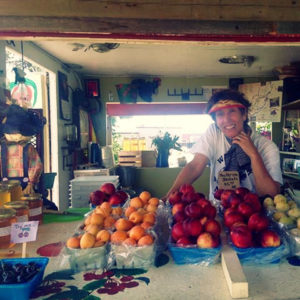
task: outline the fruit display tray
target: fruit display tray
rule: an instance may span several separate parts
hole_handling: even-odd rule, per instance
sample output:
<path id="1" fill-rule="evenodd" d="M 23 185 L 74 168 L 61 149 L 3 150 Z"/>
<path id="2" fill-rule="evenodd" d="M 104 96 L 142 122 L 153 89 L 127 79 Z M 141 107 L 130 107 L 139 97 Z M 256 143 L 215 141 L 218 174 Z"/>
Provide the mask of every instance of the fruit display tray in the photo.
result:
<path id="1" fill-rule="evenodd" d="M 221 250 L 221 246 L 220 246 L 216 248 L 207 248 L 207 249 L 195 247 L 179 247 L 169 242 L 168 247 L 170 252 L 173 259 L 176 264 L 195 264 L 207 266 L 213 264 L 214 264 L 219 262 Z"/>
<path id="2" fill-rule="evenodd" d="M 50 259 L 46 257 L 36 257 L 34 258 L 20 258 L 2 259 L 1 262 L 13 264 L 14 265 L 19 263 L 23 264 L 27 264 L 33 262 L 40 266 L 40 270 L 32 279 L 27 282 L 23 283 L 9 284 L 0 284 L 0 300 L 28 300 L 31 294 L 35 289 L 42 281 L 46 267 Z"/>
<path id="3" fill-rule="evenodd" d="M 265 247 L 267 248 L 260 247 L 254 248 L 256 247 L 248 248 L 240 248 L 236 247 L 233 245 L 231 246 L 236 252 L 240 261 L 242 264 L 257 265 L 275 264 L 279 263 L 281 258 L 286 255 L 289 251 L 287 246 L 283 243 L 278 247 Z"/>

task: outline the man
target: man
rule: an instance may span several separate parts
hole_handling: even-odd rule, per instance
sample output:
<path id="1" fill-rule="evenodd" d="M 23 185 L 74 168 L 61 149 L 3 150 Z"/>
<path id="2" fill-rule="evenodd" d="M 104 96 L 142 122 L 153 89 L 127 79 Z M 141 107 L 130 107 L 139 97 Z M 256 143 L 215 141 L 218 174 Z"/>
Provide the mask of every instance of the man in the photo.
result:
<path id="1" fill-rule="evenodd" d="M 280 168 L 280 161 L 278 148 L 273 142 L 251 131 L 251 129 L 248 125 L 248 109 L 251 104 L 239 92 L 232 90 L 226 89 L 217 92 L 212 96 L 207 105 L 207 111 L 215 121 L 203 135 L 197 143 L 193 146 L 192 151 L 195 155 L 192 161 L 185 166 L 178 175 L 173 185 L 169 191 L 167 197 L 185 183 L 192 184 L 197 178 L 201 176 L 207 164 L 210 164 L 210 192 L 209 199 L 214 199 L 213 194 L 218 188 L 218 176 L 220 171 L 238 171 L 241 186 L 247 187 L 251 191 L 256 193 L 260 196 L 267 195 L 274 196 L 280 192 L 280 184 L 282 184 L 282 176 Z"/>

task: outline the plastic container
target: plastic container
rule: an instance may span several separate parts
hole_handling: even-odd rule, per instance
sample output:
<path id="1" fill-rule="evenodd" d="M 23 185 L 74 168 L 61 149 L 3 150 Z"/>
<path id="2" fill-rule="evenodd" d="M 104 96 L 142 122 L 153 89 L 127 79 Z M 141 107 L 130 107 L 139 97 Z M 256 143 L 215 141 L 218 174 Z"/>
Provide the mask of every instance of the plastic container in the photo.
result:
<path id="1" fill-rule="evenodd" d="M 25 201 L 15 201 L 11 202 L 4 204 L 4 207 L 7 208 L 14 209 L 16 212 L 16 216 L 17 222 L 27 222 L 29 219 L 29 207 L 27 202 Z"/>
<path id="2" fill-rule="evenodd" d="M 6 203 L 11 201 L 11 197 L 8 185 L 6 184 L 1 184 L 0 182 L 0 206 L 2 206 Z"/>
<path id="3" fill-rule="evenodd" d="M 11 224 L 16 222 L 17 221 L 16 216 L 16 212 L 14 209 L 4 208 L 0 208 L 0 249 L 7 248 L 11 245 L 10 239 L 11 241 Z"/>
<path id="4" fill-rule="evenodd" d="M 8 180 L 4 182 L 4 183 L 8 185 L 9 190 L 11 197 L 11 201 L 19 201 L 23 195 L 22 190 L 21 184 L 19 180 Z"/>
<path id="5" fill-rule="evenodd" d="M 29 209 L 29 221 L 39 221 L 39 225 L 40 223 L 41 225 L 43 216 L 42 214 L 42 210 L 43 204 L 42 195 L 37 193 L 36 194 L 26 195 L 22 196 L 21 199 L 22 201 L 26 201 L 28 205 Z"/>
<path id="6" fill-rule="evenodd" d="M 0 261 L 15 264 L 19 263 L 23 264 L 27 264 L 31 262 L 35 262 L 40 266 L 40 270 L 32 279 L 25 283 L 13 284 L 0 284 L 0 300 L 28 300 L 31 294 L 41 283 L 43 279 L 45 269 L 50 259 L 46 257 L 35 257 L 37 258 L 7 259 L 3 259 Z"/>

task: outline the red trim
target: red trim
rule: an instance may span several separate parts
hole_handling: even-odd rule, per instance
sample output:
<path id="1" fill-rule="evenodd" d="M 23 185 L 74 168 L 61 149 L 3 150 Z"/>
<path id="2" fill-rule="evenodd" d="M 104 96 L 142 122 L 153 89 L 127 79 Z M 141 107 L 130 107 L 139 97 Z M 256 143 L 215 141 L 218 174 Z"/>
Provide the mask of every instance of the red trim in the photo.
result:
<path id="1" fill-rule="evenodd" d="M 128 104 L 106 103 L 106 113 L 110 116 L 120 116 L 141 115 L 171 115 L 194 114 L 201 114 L 205 113 L 206 103 L 202 102 L 197 103 L 148 103 Z"/>
<path id="2" fill-rule="evenodd" d="M 264 42 L 300 42 L 300 34 L 282 34 L 250 35 L 228 35 L 206 34 L 194 35 L 196 34 L 184 34 L 180 35 L 176 34 L 139 34 L 131 33 L 127 34 L 117 33 L 110 34 L 92 33 L 71 33 L 49 32 L 38 32 L 28 31 L 24 32 L 20 31 L 0 31 L 0 37 L 55 37 L 78 38 L 93 38 L 114 39 L 118 39 L 120 40 L 124 39 L 128 40 L 132 39 L 145 40 L 188 41 L 205 41 L 220 42 L 224 41 L 241 42 L 255 43 Z"/>

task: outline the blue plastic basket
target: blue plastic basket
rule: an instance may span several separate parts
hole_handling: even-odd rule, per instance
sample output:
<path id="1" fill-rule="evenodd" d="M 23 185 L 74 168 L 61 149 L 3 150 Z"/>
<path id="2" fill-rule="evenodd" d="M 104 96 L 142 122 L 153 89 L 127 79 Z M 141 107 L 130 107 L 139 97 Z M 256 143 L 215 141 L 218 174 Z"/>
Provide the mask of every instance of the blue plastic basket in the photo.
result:
<path id="1" fill-rule="evenodd" d="M 176 264 L 194 264 L 207 265 L 214 264 L 218 262 L 219 262 L 220 254 L 221 250 L 221 246 L 220 246 L 216 248 L 206 248 L 208 249 L 193 247 L 179 247 L 169 242 L 168 247 L 170 252 L 173 259 Z"/>
<path id="2" fill-rule="evenodd" d="M 4 262 L 9 263 L 14 265 L 18 263 L 24 264 L 28 264 L 30 262 L 35 262 L 40 266 L 40 270 L 32 279 L 25 283 L 7 284 L 0 284 L 0 300 L 28 300 L 32 292 L 39 286 L 43 279 L 45 269 L 50 259 L 46 257 L 37 257 L 35 258 L 23 258 L 1 259 L 0 262 Z"/>

